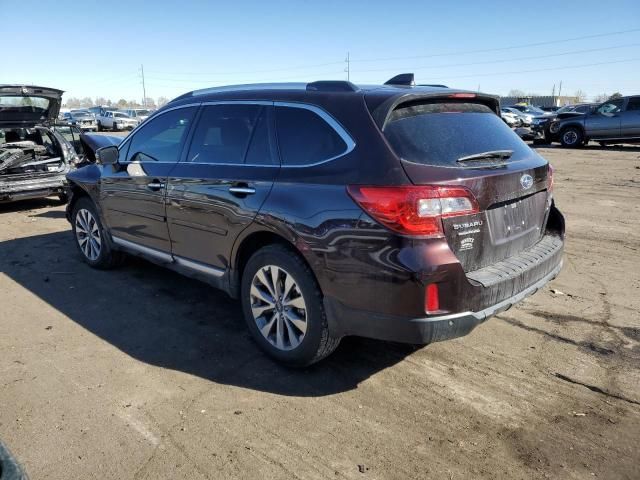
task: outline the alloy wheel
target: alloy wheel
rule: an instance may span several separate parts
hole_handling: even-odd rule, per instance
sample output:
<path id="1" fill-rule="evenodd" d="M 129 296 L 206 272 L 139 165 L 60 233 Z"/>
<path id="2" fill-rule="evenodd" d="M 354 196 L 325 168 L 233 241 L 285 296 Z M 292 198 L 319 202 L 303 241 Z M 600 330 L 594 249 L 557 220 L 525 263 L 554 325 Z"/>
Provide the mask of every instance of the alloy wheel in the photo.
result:
<path id="1" fill-rule="evenodd" d="M 291 350 L 299 346 L 305 335 L 307 328 L 307 309 L 305 301 L 297 282 L 288 272 L 281 268 L 273 265 L 268 265 L 260 268 L 253 277 L 250 290 L 250 300 L 253 317 L 258 329 L 266 340 L 279 350 Z"/>
<path id="2" fill-rule="evenodd" d="M 75 224 L 76 237 L 78 244 L 85 257 L 92 261 L 97 260 L 100 255 L 102 245 L 100 231 L 97 221 L 91 212 L 86 209 L 79 209 L 76 215 Z"/>
<path id="3" fill-rule="evenodd" d="M 573 130 L 570 130 L 564 133 L 564 140 L 567 145 L 572 145 L 577 142 L 578 137 L 577 133 Z"/>

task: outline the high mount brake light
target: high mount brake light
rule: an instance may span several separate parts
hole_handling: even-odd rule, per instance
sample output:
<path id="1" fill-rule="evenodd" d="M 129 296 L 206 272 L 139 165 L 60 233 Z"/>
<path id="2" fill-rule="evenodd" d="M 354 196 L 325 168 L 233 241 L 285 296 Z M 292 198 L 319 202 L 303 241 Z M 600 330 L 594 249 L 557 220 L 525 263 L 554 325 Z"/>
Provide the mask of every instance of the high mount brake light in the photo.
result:
<path id="1" fill-rule="evenodd" d="M 444 236 L 441 218 L 479 213 L 478 203 L 472 193 L 467 188 L 456 186 L 395 186 L 391 187 L 351 185 L 347 187 L 348 193 L 369 215 L 388 228 L 397 232 L 407 235 L 434 237 L 440 237 Z"/>
<path id="2" fill-rule="evenodd" d="M 449 98 L 476 98 L 476 94 L 474 93 L 456 93 L 449 95 Z"/>

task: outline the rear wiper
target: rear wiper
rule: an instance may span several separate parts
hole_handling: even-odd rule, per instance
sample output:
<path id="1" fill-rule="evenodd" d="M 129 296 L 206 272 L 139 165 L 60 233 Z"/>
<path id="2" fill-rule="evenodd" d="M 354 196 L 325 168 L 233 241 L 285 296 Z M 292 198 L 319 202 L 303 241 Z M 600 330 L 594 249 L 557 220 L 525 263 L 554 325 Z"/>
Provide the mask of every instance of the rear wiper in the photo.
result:
<path id="1" fill-rule="evenodd" d="M 483 152 L 462 157 L 458 158 L 457 161 L 458 163 L 462 163 L 470 161 L 485 160 L 497 159 L 502 160 L 506 160 L 510 158 L 514 152 L 511 150 L 497 150 L 491 151 Z"/>

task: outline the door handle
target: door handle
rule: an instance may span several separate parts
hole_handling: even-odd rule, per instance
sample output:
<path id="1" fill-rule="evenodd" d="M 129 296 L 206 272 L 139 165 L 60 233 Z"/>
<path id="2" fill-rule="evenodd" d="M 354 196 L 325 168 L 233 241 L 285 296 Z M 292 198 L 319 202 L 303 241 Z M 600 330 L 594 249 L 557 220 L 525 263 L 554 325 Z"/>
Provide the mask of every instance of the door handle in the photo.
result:
<path id="1" fill-rule="evenodd" d="M 147 188 L 153 191 L 157 191 L 165 187 L 165 184 L 157 180 L 155 180 L 147 184 Z"/>
<path id="2" fill-rule="evenodd" d="M 247 186 L 234 186 L 229 188 L 229 192 L 237 196 L 243 196 L 255 194 L 256 192 L 255 188 Z"/>

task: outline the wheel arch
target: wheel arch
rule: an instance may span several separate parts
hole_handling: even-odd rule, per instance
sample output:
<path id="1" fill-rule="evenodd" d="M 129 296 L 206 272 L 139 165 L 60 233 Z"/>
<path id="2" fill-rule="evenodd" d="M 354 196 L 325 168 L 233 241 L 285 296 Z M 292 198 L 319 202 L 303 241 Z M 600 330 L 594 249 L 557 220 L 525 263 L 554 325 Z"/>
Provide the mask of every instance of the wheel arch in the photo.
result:
<path id="1" fill-rule="evenodd" d="M 299 248 L 299 244 L 292 233 L 262 229 L 249 231 L 237 240 L 233 248 L 230 261 L 229 292 L 230 296 L 234 298 L 239 298 L 240 294 L 240 287 L 243 271 L 248 261 L 256 251 L 266 246 L 275 244 L 282 245 L 297 254 L 307 265 L 314 275 L 316 282 L 320 283 L 315 270 L 312 265 L 315 262 L 309 249 Z"/>

